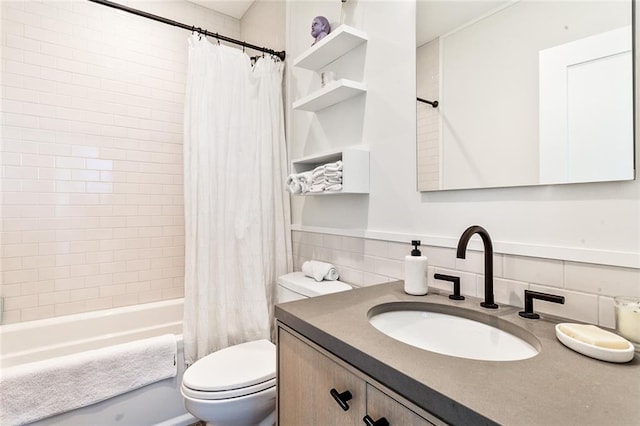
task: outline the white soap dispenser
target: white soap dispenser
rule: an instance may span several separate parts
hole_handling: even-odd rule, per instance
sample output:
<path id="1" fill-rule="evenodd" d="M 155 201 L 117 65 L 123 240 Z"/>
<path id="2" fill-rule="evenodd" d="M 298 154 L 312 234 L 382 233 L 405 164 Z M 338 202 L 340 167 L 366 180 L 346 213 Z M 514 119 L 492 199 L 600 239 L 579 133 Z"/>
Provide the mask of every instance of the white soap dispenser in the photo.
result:
<path id="1" fill-rule="evenodd" d="M 412 240 L 411 244 L 415 247 L 411 252 L 411 255 L 405 256 L 405 271 L 404 290 L 407 294 L 414 295 L 424 295 L 428 293 L 427 274 L 427 266 L 428 262 L 426 256 L 422 256 L 418 247 L 420 244 L 420 240 Z"/>

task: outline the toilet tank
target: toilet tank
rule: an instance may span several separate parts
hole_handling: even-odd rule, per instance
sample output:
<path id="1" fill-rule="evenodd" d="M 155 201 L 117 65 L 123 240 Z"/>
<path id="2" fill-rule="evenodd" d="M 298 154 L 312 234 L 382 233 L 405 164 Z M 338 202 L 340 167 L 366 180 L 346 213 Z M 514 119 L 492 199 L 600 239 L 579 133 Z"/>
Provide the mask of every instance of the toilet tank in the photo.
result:
<path id="1" fill-rule="evenodd" d="M 301 272 L 293 272 L 279 277 L 278 276 L 276 288 L 276 303 L 282 303 L 312 297 L 344 291 L 353 289 L 350 285 L 340 281 L 324 281 L 317 282 L 312 278 L 308 277 Z"/>

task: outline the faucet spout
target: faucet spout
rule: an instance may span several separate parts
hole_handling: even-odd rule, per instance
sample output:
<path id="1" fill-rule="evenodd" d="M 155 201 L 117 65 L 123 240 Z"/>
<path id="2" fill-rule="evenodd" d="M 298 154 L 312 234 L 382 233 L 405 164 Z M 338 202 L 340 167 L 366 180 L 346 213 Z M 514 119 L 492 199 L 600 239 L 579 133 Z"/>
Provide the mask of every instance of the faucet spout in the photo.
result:
<path id="1" fill-rule="evenodd" d="M 495 309 L 499 306 L 494 302 L 493 283 L 493 248 L 491 239 L 487 231 L 481 226 L 474 225 L 466 229 L 463 233 L 458 243 L 456 257 L 462 259 L 466 259 L 466 251 L 469 240 L 474 234 L 478 234 L 481 238 L 483 242 L 484 248 L 484 301 L 480 305 L 486 308 Z"/>

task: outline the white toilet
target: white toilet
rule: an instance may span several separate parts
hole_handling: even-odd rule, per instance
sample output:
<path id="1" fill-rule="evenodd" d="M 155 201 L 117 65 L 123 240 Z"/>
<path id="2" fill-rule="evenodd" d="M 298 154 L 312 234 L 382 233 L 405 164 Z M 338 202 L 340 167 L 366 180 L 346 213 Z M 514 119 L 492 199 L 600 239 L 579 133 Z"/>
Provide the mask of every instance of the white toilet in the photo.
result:
<path id="1" fill-rule="evenodd" d="M 276 372 L 276 347 L 269 340 L 256 340 L 225 348 L 209 355 L 197 361 L 184 372 L 181 389 L 187 411 L 197 418 L 212 426 L 272 426 L 275 422 Z M 349 290 L 352 286 L 340 281 L 327 281 L 317 282 L 300 272 L 294 272 L 278 277 L 276 291 L 276 303 L 280 303 Z"/>

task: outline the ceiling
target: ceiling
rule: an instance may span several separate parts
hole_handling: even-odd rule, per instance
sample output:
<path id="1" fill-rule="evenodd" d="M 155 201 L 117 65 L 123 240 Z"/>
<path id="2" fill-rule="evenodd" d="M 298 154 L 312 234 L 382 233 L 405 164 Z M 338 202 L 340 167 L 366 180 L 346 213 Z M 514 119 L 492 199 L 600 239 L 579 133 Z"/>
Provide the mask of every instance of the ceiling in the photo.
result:
<path id="1" fill-rule="evenodd" d="M 494 1 L 484 0 L 417 0 L 416 23 L 416 46 L 420 46 L 471 21 L 508 2 L 508 0 L 498 0 Z"/>
<path id="2" fill-rule="evenodd" d="M 246 12 L 254 2 L 254 0 L 187 0 L 191 2 L 224 14 L 228 15 L 237 19 L 241 19 Z"/>
<path id="3" fill-rule="evenodd" d="M 419 46 L 470 21 L 509 1 L 507 0 L 417 0 L 416 33 L 416 45 Z M 188 0 L 191 2 L 238 19 L 241 19 L 254 2 L 256 0 Z"/>

